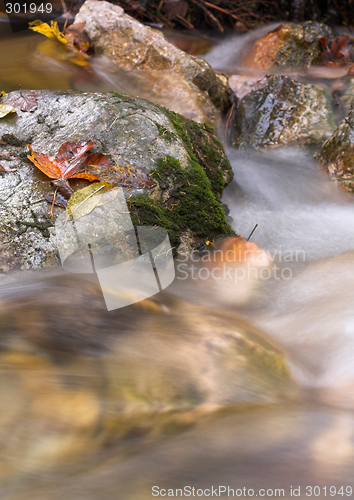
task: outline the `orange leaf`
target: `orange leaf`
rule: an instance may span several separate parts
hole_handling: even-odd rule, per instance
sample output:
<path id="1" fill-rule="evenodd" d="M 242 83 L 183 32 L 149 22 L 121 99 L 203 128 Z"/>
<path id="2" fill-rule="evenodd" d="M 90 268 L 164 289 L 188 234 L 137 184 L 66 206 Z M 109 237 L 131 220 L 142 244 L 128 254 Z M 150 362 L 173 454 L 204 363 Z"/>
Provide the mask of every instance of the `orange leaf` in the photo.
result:
<path id="1" fill-rule="evenodd" d="M 105 166 L 107 167 L 114 166 L 114 162 L 107 156 L 101 153 L 92 153 L 88 155 L 87 155 L 83 163 L 85 165 L 95 166 L 96 165 Z"/>
<path id="2" fill-rule="evenodd" d="M 84 173 L 86 172 L 80 173 L 80 172 L 70 176 L 70 179 L 75 178 L 80 178 L 85 179 L 89 181 L 100 181 L 101 179 L 95 175 L 94 174 Z"/>
<path id="3" fill-rule="evenodd" d="M 29 144 L 27 144 L 31 154 L 26 157 L 39 169 L 45 174 L 49 177 L 53 179 L 57 179 L 62 177 L 62 173 L 60 167 L 57 162 L 57 161 L 54 157 L 34 152 Z"/>
<path id="4" fill-rule="evenodd" d="M 60 148 L 57 157 L 57 161 L 59 162 L 61 170 L 62 170 L 63 178 L 68 178 L 73 176 L 80 168 L 83 163 L 86 154 L 88 150 L 92 149 L 95 145 L 92 141 L 79 143 L 67 141 Z"/>

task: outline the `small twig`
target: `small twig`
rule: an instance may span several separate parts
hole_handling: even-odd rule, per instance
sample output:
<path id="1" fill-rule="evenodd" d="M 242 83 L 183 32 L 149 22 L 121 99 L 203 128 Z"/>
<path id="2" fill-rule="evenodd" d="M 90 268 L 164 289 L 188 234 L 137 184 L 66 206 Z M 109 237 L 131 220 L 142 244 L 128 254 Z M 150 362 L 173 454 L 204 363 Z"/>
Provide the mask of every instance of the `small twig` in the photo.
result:
<path id="1" fill-rule="evenodd" d="M 246 241 L 249 241 L 254 232 L 258 226 L 258 222 L 254 227 L 247 239 Z"/>
<path id="2" fill-rule="evenodd" d="M 229 123 L 230 121 L 234 110 L 235 102 L 233 102 L 233 103 L 228 116 L 225 127 L 225 144 L 227 144 L 227 139 Z"/>

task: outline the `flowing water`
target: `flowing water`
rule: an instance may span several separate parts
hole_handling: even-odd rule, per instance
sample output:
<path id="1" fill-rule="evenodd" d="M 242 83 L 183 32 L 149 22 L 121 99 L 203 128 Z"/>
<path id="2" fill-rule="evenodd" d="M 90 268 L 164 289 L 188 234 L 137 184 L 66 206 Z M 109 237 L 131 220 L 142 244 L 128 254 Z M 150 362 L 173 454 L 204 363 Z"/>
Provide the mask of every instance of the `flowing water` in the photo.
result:
<path id="1" fill-rule="evenodd" d="M 192 418 L 190 427 L 175 422 L 168 431 L 151 433 L 142 439 L 138 431 L 119 442 L 99 441 L 98 431 L 100 416 L 96 406 L 97 399 L 105 408 L 105 415 L 113 414 L 105 376 L 107 368 L 116 376 L 118 358 L 97 357 L 120 331 L 133 335 L 138 327 L 135 310 L 129 308 L 120 316 L 100 316 L 101 307 L 91 290 L 92 282 L 83 280 L 70 289 L 54 276 L 47 282 L 38 274 L 23 275 L 3 285 L 0 294 L 0 314 L 11 319 L 0 324 L 2 350 L 11 345 L 13 357 L 2 356 L 0 368 L 2 374 L 1 387 L 0 441 L 2 445 L 0 461 L 1 500 L 112 500 L 143 500 L 163 488 L 170 489 L 169 496 L 181 496 L 179 489 L 187 487 L 186 496 L 227 496 L 223 487 L 231 487 L 237 496 L 279 496 L 284 498 L 314 496 L 321 498 L 352 496 L 354 455 L 354 235 L 354 204 L 351 198 L 327 180 L 317 168 L 311 152 L 284 148 L 264 153 L 227 151 L 236 177 L 225 192 L 223 200 L 229 207 L 233 227 L 239 234 L 248 235 L 257 222 L 258 228 L 251 239 L 268 252 L 280 270 L 288 269 L 282 278 L 259 279 L 256 290 L 248 290 L 241 300 L 236 292 L 248 286 L 242 282 L 207 287 L 202 280 L 177 281 L 168 289 L 170 309 L 197 329 L 204 319 L 199 311 L 193 316 L 186 305 L 174 307 L 173 297 L 183 297 L 186 303 L 211 307 L 221 324 L 223 316 L 233 314 L 234 321 L 242 320 L 266 332 L 273 341 L 284 349 L 294 378 L 303 390 L 302 396 L 284 404 L 239 410 L 230 408 Z M 101 68 L 80 68 L 67 61 L 56 45 L 34 33 L 0 38 L 0 84 L 4 90 L 11 90 L 21 83 L 24 88 L 49 88 L 133 91 L 140 92 L 141 82 L 130 75 L 110 73 Z M 206 58 L 214 65 L 235 65 L 248 35 L 228 42 Z M 184 327 L 173 320 L 171 315 L 170 323 L 156 325 L 171 336 L 181 334 Z M 83 430 L 79 440 L 70 441 L 70 425 Z M 152 310 L 144 315 L 147 332 L 155 324 Z M 150 370 L 159 365 L 162 353 L 157 346 Z M 70 457 L 67 467 L 57 456 Z M 59 416 L 51 422 L 47 417 L 54 411 Z M 149 349 L 149 343 L 144 343 L 137 350 Z M 108 421 L 108 436 L 115 425 Z M 80 294 L 80 302 L 71 300 Z M 163 386 L 155 391 L 168 390 Z"/>

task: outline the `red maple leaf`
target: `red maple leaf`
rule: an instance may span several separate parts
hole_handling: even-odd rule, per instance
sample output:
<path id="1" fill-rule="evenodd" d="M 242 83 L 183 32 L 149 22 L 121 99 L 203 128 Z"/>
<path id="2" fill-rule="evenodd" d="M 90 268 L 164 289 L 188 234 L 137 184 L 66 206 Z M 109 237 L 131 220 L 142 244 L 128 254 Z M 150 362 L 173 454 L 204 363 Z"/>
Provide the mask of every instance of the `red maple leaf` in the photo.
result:
<path id="1" fill-rule="evenodd" d="M 31 154 L 26 157 L 39 169 L 49 177 L 53 179 L 62 180 L 67 180 L 73 178 L 82 178 L 91 181 L 100 180 L 96 175 L 86 173 L 85 169 L 81 169 L 83 163 L 87 152 L 95 146 L 93 141 L 79 143 L 73 142 L 65 142 L 60 148 L 58 152 L 57 158 L 44 154 L 34 152 L 29 144 L 28 146 Z"/>

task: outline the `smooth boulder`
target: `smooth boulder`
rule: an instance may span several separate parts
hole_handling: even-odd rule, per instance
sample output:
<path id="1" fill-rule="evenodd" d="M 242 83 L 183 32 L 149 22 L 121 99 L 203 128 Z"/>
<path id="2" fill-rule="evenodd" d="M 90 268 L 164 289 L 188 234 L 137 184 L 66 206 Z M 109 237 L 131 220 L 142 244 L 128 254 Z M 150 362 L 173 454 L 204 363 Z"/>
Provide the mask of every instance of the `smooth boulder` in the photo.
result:
<path id="1" fill-rule="evenodd" d="M 153 178 L 156 185 L 153 189 L 126 188 L 130 212 L 134 224 L 145 225 L 158 225 L 168 230 L 172 246 L 176 249 L 186 250 L 217 236 L 233 234 L 222 210 L 220 202 L 224 186 L 232 179 L 232 170 L 221 144 L 210 126 L 198 124 L 144 100 L 113 93 L 83 93 L 68 91 L 44 91 L 23 92 L 23 96 L 36 96 L 38 108 L 31 112 L 18 111 L 0 119 L 0 163 L 3 167 L 0 172 L 0 271 L 41 267 L 55 264 L 58 260 L 54 226 L 56 218 L 64 209 L 55 206 L 53 221 L 50 217 L 50 206 L 44 195 L 55 192 L 50 185 L 50 179 L 28 160 L 28 143 L 35 152 L 56 156 L 61 145 L 67 141 L 94 141 L 95 147 L 92 151 L 106 154 L 119 166 L 137 168 Z M 13 92 L 3 98 L 2 103 L 6 104 L 10 98 L 20 97 L 19 92 Z M 110 176 L 101 180 L 112 181 Z"/>

